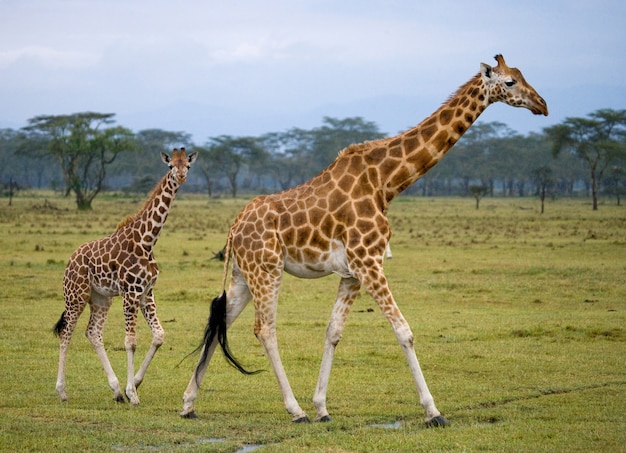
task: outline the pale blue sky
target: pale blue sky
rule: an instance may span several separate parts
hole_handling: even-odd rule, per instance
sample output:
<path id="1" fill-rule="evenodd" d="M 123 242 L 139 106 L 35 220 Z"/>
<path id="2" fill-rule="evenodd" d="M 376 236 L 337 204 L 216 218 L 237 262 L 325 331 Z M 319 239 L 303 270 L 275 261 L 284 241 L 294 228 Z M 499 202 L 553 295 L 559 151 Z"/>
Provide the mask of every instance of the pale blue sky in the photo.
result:
<path id="1" fill-rule="evenodd" d="M 491 1 L 339 0 L 241 0 L 221 1 L 207 0 L 0 0 L 0 127 L 20 128 L 30 117 L 92 111 L 117 114 L 118 123 L 136 131 L 151 127 L 191 132 L 197 145 L 216 135 L 255 135 L 297 127 L 311 128 L 320 124 L 322 117 L 360 116 L 377 123 L 382 131 L 392 134 L 416 124 L 438 107 L 454 90 L 477 72 L 481 61 L 494 64 L 493 55 L 502 53 L 510 66 L 515 66 L 548 102 L 550 117 L 535 117 L 529 112 L 500 105 L 490 107 L 480 120 L 504 122 L 519 132 L 538 131 L 569 116 L 584 116 L 600 108 L 626 109 L 626 4 L 623 0 L 495 2 Z"/>

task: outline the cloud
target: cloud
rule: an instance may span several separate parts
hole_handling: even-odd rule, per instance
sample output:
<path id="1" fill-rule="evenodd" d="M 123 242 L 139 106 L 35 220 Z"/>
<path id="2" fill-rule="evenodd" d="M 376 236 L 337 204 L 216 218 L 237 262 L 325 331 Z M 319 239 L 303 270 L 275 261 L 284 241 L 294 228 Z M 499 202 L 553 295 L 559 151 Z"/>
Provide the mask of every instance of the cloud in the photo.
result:
<path id="1" fill-rule="evenodd" d="M 383 99 L 390 99 L 388 112 L 403 99 L 429 112 L 479 69 L 479 62 L 493 63 L 493 54 L 502 52 L 510 65 L 519 67 L 530 82 L 548 99 L 555 90 L 595 85 L 596 93 L 581 93 L 579 100 L 601 99 L 598 90 L 622 94 L 611 87 L 625 85 L 626 51 L 623 31 L 626 26 L 626 3 L 614 0 L 545 2 L 541 0 L 503 4 L 496 8 L 487 0 L 464 2 L 445 0 L 417 2 L 410 0 L 312 0 L 306 1 L 200 0 L 2 0 L 0 23 L 0 120 L 22 121 L 40 113 L 58 114 L 86 110 L 126 113 L 167 111 L 167 105 L 200 105 L 244 113 L 241 124 L 278 114 L 287 124 L 297 113 L 311 111 L 322 116 L 364 112 L 384 119 L 392 113 L 380 113 Z M 550 121 L 558 118 L 559 105 L 551 105 Z M 186 109 L 179 109 L 182 124 L 197 120 L 183 118 Z M 407 123 L 417 114 L 407 109 Z M 596 106 L 581 106 L 586 113 Z"/>
<path id="2" fill-rule="evenodd" d="M 22 48 L 0 51 L 0 68 L 6 68 L 12 65 L 18 64 L 22 61 L 29 61 L 37 63 L 46 68 L 59 68 L 76 69 L 94 66 L 99 59 L 99 56 L 89 53 L 72 50 L 61 50 L 53 48 L 41 46 L 27 46 Z"/>
<path id="3" fill-rule="evenodd" d="M 209 51 L 211 61 L 216 64 L 225 64 L 247 62 L 252 62 L 274 60 L 284 60 L 291 59 L 297 56 L 293 48 L 297 48 L 297 44 L 288 39 L 277 39 L 269 36 L 252 39 L 245 39 L 226 43 L 222 46 L 216 46 Z"/>

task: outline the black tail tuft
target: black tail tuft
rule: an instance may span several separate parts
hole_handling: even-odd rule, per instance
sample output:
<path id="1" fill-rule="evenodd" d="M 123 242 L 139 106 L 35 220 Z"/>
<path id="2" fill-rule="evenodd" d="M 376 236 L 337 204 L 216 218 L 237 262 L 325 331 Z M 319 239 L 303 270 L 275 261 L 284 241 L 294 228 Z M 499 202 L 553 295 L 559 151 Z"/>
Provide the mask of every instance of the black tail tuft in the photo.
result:
<path id="1" fill-rule="evenodd" d="M 61 333 L 66 326 L 67 324 L 65 316 L 66 312 L 64 311 L 61 315 L 59 319 L 53 328 L 52 331 L 55 336 L 60 337 Z"/>
<path id="2" fill-rule="evenodd" d="M 226 292 L 224 291 L 221 296 L 216 297 L 212 302 L 210 314 L 205 330 L 203 342 L 198 349 L 204 348 L 197 367 L 196 371 L 204 368 L 208 357 L 209 348 L 216 336 L 228 363 L 237 369 L 243 374 L 250 375 L 259 373 L 261 371 L 249 371 L 244 368 L 232 354 L 229 348 L 227 339 L 226 308 Z"/>

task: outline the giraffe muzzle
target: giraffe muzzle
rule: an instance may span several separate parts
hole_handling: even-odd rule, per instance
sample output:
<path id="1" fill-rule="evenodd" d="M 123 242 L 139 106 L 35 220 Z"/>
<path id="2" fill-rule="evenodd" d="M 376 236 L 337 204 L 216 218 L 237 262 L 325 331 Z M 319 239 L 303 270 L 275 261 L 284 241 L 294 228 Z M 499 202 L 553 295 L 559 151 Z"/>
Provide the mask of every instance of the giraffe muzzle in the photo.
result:
<path id="1" fill-rule="evenodd" d="M 539 97 L 537 101 L 533 107 L 531 108 L 531 112 L 536 115 L 541 115 L 548 116 L 548 109 L 547 104 L 543 98 Z"/>

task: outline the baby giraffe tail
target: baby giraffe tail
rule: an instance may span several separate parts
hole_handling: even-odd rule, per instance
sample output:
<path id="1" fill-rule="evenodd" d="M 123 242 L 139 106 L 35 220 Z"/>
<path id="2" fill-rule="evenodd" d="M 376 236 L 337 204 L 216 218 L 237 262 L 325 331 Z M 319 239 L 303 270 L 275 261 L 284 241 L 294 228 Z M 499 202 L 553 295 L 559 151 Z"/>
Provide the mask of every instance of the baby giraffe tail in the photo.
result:
<path id="1" fill-rule="evenodd" d="M 61 314 L 60 318 L 55 325 L 52 330 L 55 336 L 60 337 L 61 333 L 65 327 L 67 323 L 65 317 L 65 312 L 64 310 L 62 314 Z"/>
<path id="2" fill-rule="evenodd" d="M 258 373 L 259 371 L 247 371 L 232 354 L 228 345 L 227 336 L 227 319 L 226 304 L 227 300 L 225 290 L 221 296 L 216 297 L 212 302 L 210 314 L 207 325 L 205 329 L 203 343 L 198 347 L 203 349 L 196 371 L 196 380 L 198 371 L 205 368 L 209 352 L 209 348 L 213 342 L 216 336 L 221 347 L 225 357 L 230 364 L 244 374 L 250 375 Z"/>

